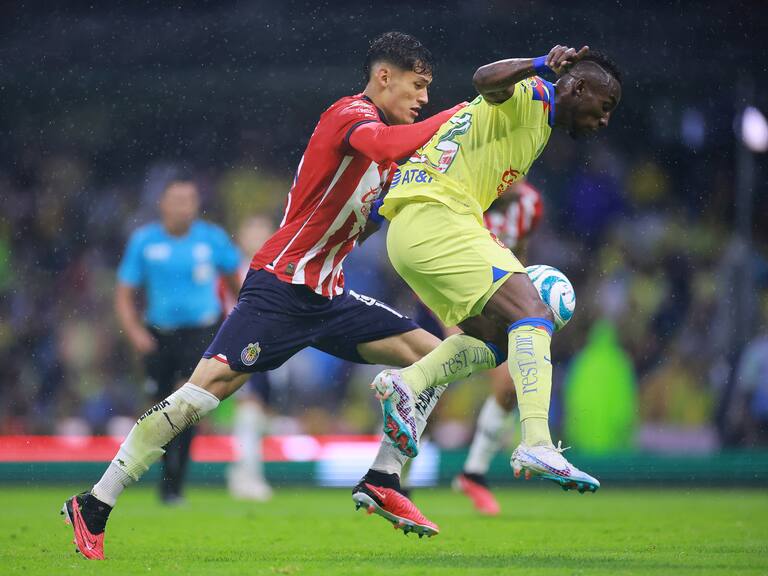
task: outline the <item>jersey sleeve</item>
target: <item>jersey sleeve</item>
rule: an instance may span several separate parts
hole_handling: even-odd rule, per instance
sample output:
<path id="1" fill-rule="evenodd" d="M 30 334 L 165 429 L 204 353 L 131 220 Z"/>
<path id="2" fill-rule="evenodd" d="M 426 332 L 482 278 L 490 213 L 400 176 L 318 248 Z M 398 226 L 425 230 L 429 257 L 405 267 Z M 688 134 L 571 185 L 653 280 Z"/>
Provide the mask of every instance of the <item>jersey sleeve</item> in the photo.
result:
<path id="1" fill-rule="evenodd" d="M 143 257 L 143 251 L 144 247 L 143 234 L 138 233 L 134 233 L 130 238 L 125 252 L 118 268 L 117 277 L 119 282 L 134 287 L 140 286 L 144 281 L 145 277 L 145 273 Z"/>
<path id="2" fill-rule="evenodd" d="M 554 88 L 551 84 L 538 77 L 532 77 L 519 82 L 515 85 L 515 89 L 511 97 L 496 107 L 519 126 L 536 126 L 548 120 L 548 115 L 554 101 Z"/>
<path id="3" fill-rule="evenodd" d="M 241 255 L 239 250 L 232 241 L 225 231 L 217 226 L 212 227 L 212 239 L 214 255 L 214 260 L 217 268 L 221 273 L 228 274 L 236 272 L 241 261 Z"/>
<path id="4" fill-rule="evenodd" d="M 337 137 L 343 145 L 348 146 L 350 137 L 355 128 L 363 124 L 370 123 L 382 123 L 378 111 L 373 103 L 360 99 L 353 99 L 333 110 L 327 120 L 333 123 L 333 127 Z"/>
<path id="5" fill-rule="evenodd" d="M 351 147 L 364 154 L 369 158 L 380 164 L 406 158 L 410 156 L 419 148 L 429 141 L 443 123 L 447 121 L 458 111 L 466 105 L 462 103 L 418 123 L 393 126 L 388 126 L 381 123 L 368 123 L 354 127 L 348 140 Z"/>

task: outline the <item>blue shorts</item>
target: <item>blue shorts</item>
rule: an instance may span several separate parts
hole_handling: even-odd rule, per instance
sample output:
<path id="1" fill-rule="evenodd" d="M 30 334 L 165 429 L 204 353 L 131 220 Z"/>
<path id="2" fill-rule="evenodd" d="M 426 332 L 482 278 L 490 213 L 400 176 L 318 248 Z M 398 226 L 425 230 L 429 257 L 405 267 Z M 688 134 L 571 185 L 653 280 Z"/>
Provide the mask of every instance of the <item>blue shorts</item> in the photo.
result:
<path id="1" fill-rule="evenodd" d="M 257 397 L 262 401 L 264 405 L 270 405 L 272 387 L 269 379 L 268 372 L 256 372 L 251 374 L 246 383 L 236 392 L 242 396 L 252 395 Z"/>
<path id="2" fill-rule="evenodd" d="M 446 337 L 446 331 L 444 326 L 435 315 L 432 311 L 427 308 L 421 301 L 417 299 L 415 316 L 415 320 L 420 327 L 442 340 Z"/>
<path id="3" fill-rule="evenodd" d="M 219 330 L 203 357 L 226 362 L 232 370 L 240 372 L 259 372 L 277 368 L 302 349 L 313 347 L 342 359 L 363 364 L 369 363 L 357 352 L 357 345 L 416 330 L 418 326 L 409 318 L 373 298 L 350 291 L 329 299 L 315 293 L 305 286 L 283 282 L 265 270 L 249 270 L 240 293 L 238 302 Z"/>

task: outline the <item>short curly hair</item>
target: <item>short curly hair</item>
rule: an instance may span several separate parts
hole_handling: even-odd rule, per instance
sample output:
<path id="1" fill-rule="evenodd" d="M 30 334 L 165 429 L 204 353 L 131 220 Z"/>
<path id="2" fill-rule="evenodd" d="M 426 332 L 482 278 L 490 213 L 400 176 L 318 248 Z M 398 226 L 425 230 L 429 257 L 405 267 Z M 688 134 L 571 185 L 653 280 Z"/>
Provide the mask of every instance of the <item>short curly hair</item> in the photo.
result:
<path id="1" fill-rule="evenodd" d="M 411 35 L 394 31 L 390 31 L 379 36 L 371 42 L 364 64 L 364 74 L 367 82 L 374 64 L 381 62 L 386 62 L 402 69 L 422 74 L 432 74 L 433 66 L 433 58 L 431 53 L 421 42 Z"/>
<path id="2" fill-rule="evenodd" d="M 616 80 L 620 86 L 622 83 L 622 73 L 616 62 L 603 52 L 595 50 L 591 50 L 570 70 L 574 70 L 578 69 L 580 64 L 590 62 L 597 65 Z"/>

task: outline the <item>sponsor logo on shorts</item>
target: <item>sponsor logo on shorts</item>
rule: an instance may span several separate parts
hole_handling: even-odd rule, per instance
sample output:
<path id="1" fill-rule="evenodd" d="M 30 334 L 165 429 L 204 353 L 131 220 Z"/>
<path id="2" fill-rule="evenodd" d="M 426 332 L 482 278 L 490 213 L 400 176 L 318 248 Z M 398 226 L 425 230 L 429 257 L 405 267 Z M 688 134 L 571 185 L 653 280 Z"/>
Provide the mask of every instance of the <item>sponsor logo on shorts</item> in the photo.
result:
<path id="1" fill-rule="evenodd" d="M 249 344 L 241 351 L 241 359 L 242 363 L 246 366 L 252 366 L 257 360 L 260 354 L 261 350 L 258 342 Z"/>
<path id="2" fill-rule="evenodd" d="M 404 316 L 394 309 L 383 303 L 379 301 L 374 298 L 364 295 L 359 294 L 353 290 L 349 290 L 349 295 L 357 300 L 362 303 L 368 306 L 375 306 L 386 310 L 399 318 L 404 318 Z"/>

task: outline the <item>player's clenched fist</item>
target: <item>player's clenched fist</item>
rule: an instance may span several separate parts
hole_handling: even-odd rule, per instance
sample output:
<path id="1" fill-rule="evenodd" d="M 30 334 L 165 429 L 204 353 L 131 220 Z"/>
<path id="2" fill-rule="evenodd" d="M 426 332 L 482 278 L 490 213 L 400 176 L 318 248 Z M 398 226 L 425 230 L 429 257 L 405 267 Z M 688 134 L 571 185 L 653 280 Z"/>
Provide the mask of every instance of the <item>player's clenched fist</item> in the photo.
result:
<path id="1" fill-rule="evenodd" d="M 589 46 L 583 46 L 578 52 L 573 48 L 559 45 L 555 45 L 550 51 L 546 58 L 545 64 L 558 76 L 567 72 L 569 68 L 586 56 L 589 52 Z"/>

